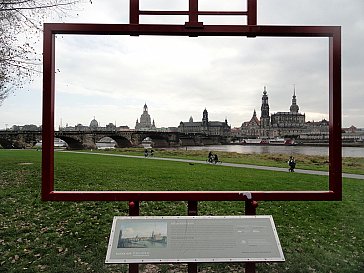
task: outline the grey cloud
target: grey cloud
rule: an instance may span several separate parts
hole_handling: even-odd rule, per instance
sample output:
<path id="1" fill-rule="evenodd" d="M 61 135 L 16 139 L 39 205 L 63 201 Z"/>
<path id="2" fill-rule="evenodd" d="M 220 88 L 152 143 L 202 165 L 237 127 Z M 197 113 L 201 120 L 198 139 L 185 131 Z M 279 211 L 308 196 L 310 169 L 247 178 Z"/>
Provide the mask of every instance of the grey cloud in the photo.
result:
<path id="1" fill-rule="evenodd" d="M 202 110 L 206 107 L 212 115 L 219 119 L 229 118 L 238 127 L 242 122 L 250 119 L 254 108 L 259 112 L 263 87 L 267 86 L 271 111 L 287 111 L 290 106 L 294 83 L 296 85 L 297 97 L 300 110 L 308 115 L 325 116 L 328 110 L 328 39 L 303 38 L 299 39 L 278 38 L 214 37 L 148 37 L 86 36 L 57 38 L 57 66 L 60 70 L 56 77 L 59 96 L 64 92 L 76 98 L 90 96 L 88 101 L 109 99 L 117 103 L 120 108 L 128 106 L 130 111 L 117 114 L 134 123 L 141 113 L 141 108 L 145 101 L 150 105 L 152 118 L 154 109 L 158 125 L 165 119 L 167 125 L 175 125 L 192 115 L 197 120 L 201 118 Z M 364 66 L 364 54 L 362 48 L 364 41 L 364 20 L 362 14 L 364 7 L 364 0 L 322 0 L 318 1 L 302 0 L 292 1 L 284 0 L 258 1 L 258 24 L 304 25 L 342 25 L 343 123 L 347 125 L 353 122 L 360 127 L 364 127 L 364 121 L 361 109 L 361 94 L 364 89 L 362 78 L 362 70 Z M 128 23 L 128 1 L 111 0 L 113 1 L 94 1 L 94 5 L 85 5 L 78 19 L 69 21 L 104 23 Z M 142 1 L 145 9 L 162 7 L 166 1 Z M 175 7 L 171 1 L 167 1 L 170 8 L 184 9 L 187 2 L 180 0 Z M 215 8 L 219 1 L 205 0 L 203 4 L 204 8 Z M 229 2 L 233 5 L 245 2 L 238 0 Z M 152 22 L 154 18 L 144 18 L 145 21 Z M 111 116 L 110 123 L 115 119 Z"/>

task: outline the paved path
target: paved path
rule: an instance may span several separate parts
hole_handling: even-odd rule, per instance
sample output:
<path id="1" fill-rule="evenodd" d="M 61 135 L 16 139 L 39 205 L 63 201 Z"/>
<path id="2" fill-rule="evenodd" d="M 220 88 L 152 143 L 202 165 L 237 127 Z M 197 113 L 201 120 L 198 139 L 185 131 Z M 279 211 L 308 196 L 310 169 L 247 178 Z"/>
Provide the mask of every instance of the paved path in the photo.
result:
<path id="1" fill-rule="evenodd" d="M 151 157 L 146 158 L 143 156 L 126 155 L 118 154 L 100 153 L 88 152 L 66 151 L 61 151 L 59 152 L 77 153 L 90 154 L 108 156 L 120 157 L 137 158 L 141 158 L 151 160 L 172 161 L 179 162 L 183 162 L 195 164 L 212 164 L 205 161 L 197 160 L 193 160 L 173 158 L 169 158 Z M 265 170 L 284 172 L 288 172 L 288 168 L 283 168 L 266 166 L 252 165 L 247 164 L 227 163 L 217 163 L 216 166 L 222 166 L 242 168 Z M 314 175 L 322 175 L 327 176 L 330 174 L 325 171 L 306 170 L 300 169 L 295 169 L 295 173 L 300 173 Z M 364 180 L 364 175 L 354 174 L 342 173 L 342 177 L 346 178 L 359 179 Z"/>

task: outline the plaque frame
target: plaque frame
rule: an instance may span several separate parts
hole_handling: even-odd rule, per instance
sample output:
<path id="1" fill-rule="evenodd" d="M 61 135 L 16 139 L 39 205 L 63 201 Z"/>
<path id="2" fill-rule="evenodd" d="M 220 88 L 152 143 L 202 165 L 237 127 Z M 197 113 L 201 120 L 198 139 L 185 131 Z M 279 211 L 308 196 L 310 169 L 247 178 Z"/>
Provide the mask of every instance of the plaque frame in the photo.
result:
<path id="1" fill-rule="evenodd" d="M 161 264 L 162 263 L 192 263 L 228 262 L 284 262 L 285 259 L 282 248 L 272 216 L 270 215 L 246 216 L 243 216 L 114 216 L 114 217 L 110 234 L 107 252 L 105 262 L 106 264 L 121 263 L 125 264 L 146 263 L 150 264 L 155 263 Z M 241 220 L 242 223 L 245 220 L 252 220 L 254 219 L 264 219 L 268 220 L 272 229 L 272 233 L 276 244 L 278 255 L 274 257 L 256 258 L 258 257 L 244 258 L 216 258 L 171 258 L 123 258 L 117 259 L 112 257 L 116 250 L 122 251 L 118 248 L 115 249 L 115 244 L 114 240 L 117 240 L 117 232 L 116 225 L 119 220 L 136 221 L 148 220 L 151 221 L 171 221 L 175 220 L 180 222 L 185 221 L 194 222 L 192 221 L 217 220 L 222 220 L 226 221 L 233 220 Z M 141 252 L 150 251 L 152 248 L 129 248 L 131 249 L 125 248 L 124 252 L 135 252 L 139 250 Z M 167 251 L 171 253 L 171 250 Z"/>

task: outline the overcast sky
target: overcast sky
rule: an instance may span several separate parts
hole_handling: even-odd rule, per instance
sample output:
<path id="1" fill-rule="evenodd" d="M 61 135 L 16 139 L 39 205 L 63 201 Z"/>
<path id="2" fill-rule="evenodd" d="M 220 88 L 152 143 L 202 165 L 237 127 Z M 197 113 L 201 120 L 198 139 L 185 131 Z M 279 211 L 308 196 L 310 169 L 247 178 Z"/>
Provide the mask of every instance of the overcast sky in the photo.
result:
<path id="1" fill-rule="evenodd" d="M 134 128 L 142 112 L 144 103 L 148 104 L 149 112 L 157 127 L 179 126 L 180 121 L 188 121 L 191 115 L 195 121 L 201 121 L 204 108 L 208 109 L 210 121 L 223 121 L 226 117 L 231 127 L 240 127 L 242 122 L 249 121 L 255 108 L 259 117 L 263 89 L 266 85 L 269 98 L 270 112 L 289 111 L 294 87 L 301 113 L 306 113 L 306 121 L 328 119 L 328 38 L 301 38 L 191 37 L 141 36 L 137 37 L 121 36 L 92 36 L 58 35 L 56 41 L 56 115 L 55 122 L 57 129 L 60 124 L 73 126 L 79 123 L 88 125 L 94 116 L 103 127 L 110 122 Z M 342 26 L 342 69 L 343 127 L 354 125 L 364 129 L 363 93 L 364 41 L 364 0 L 258 0 L 258 25 L 329 25 Z M 42 79 L 40 74 L 29 87 L 28 91 L 18 90 L 0 105 L 0 128 L 28 124 L 41 124 L 42 100 Z M 128 23 L 129 0 L 93 0 L 93 5 L 87 2 L 78 8 L 74 15 L 63 19 L 67 22 L 102 23 Z M 228 10 L 245 9 L 245 0 L 200 0 L 200 10 Z M 188 0 L 141 0 L 141 9 L 156 9 L 164 6 L 168 9 L 187 9 Z M 181 16 L 176 18 L 166 17 L 158 18 L 144 16 L 140 23 L 165 23 L 184 24 L 187 18 Z M 199 17 L 205 24 L 238 24 L 240 19 L 232 18 L 215 19 Z"/>

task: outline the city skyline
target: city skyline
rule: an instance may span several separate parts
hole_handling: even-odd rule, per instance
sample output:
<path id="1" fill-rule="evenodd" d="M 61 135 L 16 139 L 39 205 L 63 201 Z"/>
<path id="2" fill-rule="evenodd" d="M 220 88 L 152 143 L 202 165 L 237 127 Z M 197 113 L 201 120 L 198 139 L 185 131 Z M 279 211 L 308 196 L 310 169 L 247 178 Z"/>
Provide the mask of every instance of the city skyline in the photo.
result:
<path id="1" fill-rule="evenodd" d="M 143 106 L 146 101 L 157 127 L 175 126 L 193 116 L 194 120 L 200 120 L 204 109 L 208 109 L 211 120 L 227 120 L 232 127 L 240 127 L 242 123 L 250 119 L 254 110 L 260 115 L 259 110 L 263 86 L 267 86 L 272 112 L 288 111 L 294 86 L 301 112 L 306 114 L 306 121 L 328 119 L 328 40 L 320 38 L 268 38 L 224 37 L 168 37 L 90 36 L 58 35 L 56 39 L 56 90 L 55 125 L 56 129 L 61 123 L 73 125 L 80 123 L 87 125 L 94 115 L 101 124 L 115 123 L 133 128 Z M 360 94 L 364 87 L 360 71 L 364 65 L 364 57 L 360 46 L 364 41 L 364 37 L 358 34 L 364 29 L 364 22 L 360 13 L 364 8 L 364 2 L 359 0 L 341 1 L 298 1 L 279 0 L 275 1 L 258 1 L 258 24 L 307 25 L 342 25 L 342 126 L 364 128 L 364 116 Z M 42 80 L 39 75 L 24 91 L 18 90 L 0 105 L 0 128 L 15 125 L 33 124 L 40 125 L 42 117 Z M 128 23 L 128 1 L 109 1 L 105 4 L 94 0 L 92 5 L 85 5 L 77 17 L 65 18 L 67 22 Z M 40 53 L 42 48 L 38 45 Z"/>
<path id="2" fill-rule="evenodd" d="M 65 121 L 61 118 L 59 122 L 55 121 L 55 129 L 60 127 L 64 128 L 69 126 L 70 127 L 74 127 L 80 125 L 85 126 L 89 126 L 90 122 L 94 120 L 98 121 L 98 127 L 104 127 L 111 124 L 115 125 L 117 127 L 121 127 L 126 126 L 133 130 L 136 124 L 127 124 L 122 122 L 120 123 L 116 121 L 115 117 L 113 122 L 111 119 L 105 120 L 99 120 L 95 114 L 92 118 L 87 121 L 83 122 L 77 121 L 74 123 L 70 123 Z M 182 120 L 175 124 L 171 124 L 163 126 L 157 126 L 158 124 L 156 120 L 156 128 L 160 128 L 177 127 L 182 122 L 187 120 L 191 118 L 195 121 L 202 121 L 203 115 L 203 109 L 200 114 L 200 117 L 196 117 L 187 113 L 186 118 Z M 255 112 L 259 119 L 261 115 L 261 105 L 257 105 L 253 110 L 250 117 L 243 121 L 237 126 L 230 126 L 233 128 L 240 128 L 244 122 L 248 121 Z M 9 128 L 14 125 L 18 126 L 29 125 L 33 125 L 41 126 L 42 124 L 27 123 L 29 124 L 11 124 L 13 125 L 6 124 L 6 128 L 0 128 L 0 130 Z M 146 101 L 143 107 L 140 107 L 140 112 L 136 119 L 137 122 L 140 118 L 140 113 L 144 112 L 147 106 L 147 113 L 149 113 L 148 110 L 149 107 Z M 306 122 L 311 122 L 324 120 L 328 120 L 328 118 L 323 116 L 321 119 L 306 119 Z M 270 107 L 271 115 L 279 112 L 285 111 L 290 108 L 287 105 L 287 109 L 283 109 L 276 111 Z M 268 98 L 270 102 L 271 98 L 265 85 L 263 91 L 261 95 L 263 95 L 263 92 L 267 92 Z M 226 119 L 230 125 L 231 125 L 227 116 L 223 119 L 209 119 L 211 120 L 222 121 Z M 295 85 L 294 84 L 292 96 L 297 98 L 296 93 Z M 354 123 L 349 126 L 342 126 L 342 128 L 347 128 L 353 126 L 360 128 L 360 126 L 356 126 Z M 305 114 L 305 112 L 300 110 L 303 109 L 300 107 L 298 101 L 299 112 Z M 210 112 L 209 115 L 213 117 L 217 116 Z M 155 121 L 154 116 L 150 115 L 154 123 Z M 204 110 L 208 110 L 205 106 Z M 163 120 L 160 121 L 163 123 Z M 197 111 L 194 112 L 197 113 Z"/>
<path id="3" fill-rule="evenodd" d="M 63 122 L 61 118 L 58 128 L 74 127 L 81 126 L 89 127 L 93 127 L 95 125 L 90 125 L 96 121 L 98 127 L 100 128 L 112 125 L 118 128 L 126 126 L 133 130 L 136 125 L 132 126 L 128 124 L 120 124 L 115 121 L 114 122 L 110 120 L 101 122 L 95 115 L 93 118 L 83 123 L 82 122 L 78 122 L 71 124 L 67 122 Z M 32 125 L 41 126 L 41 124 L 28 123 L 30 124 L 14 124 L 10 126 L 6 123 L 7 127 L 4 129 L 9 129 L 13 126 L 17 126 Z M 189 120 L 198 121 L 196 122 L 203 121 L 203 114 L 207 109 L 205 108 L 201 113 L 201 119 L 195 118 L 191 115 L 189 116 Z M 182 121 L 181 121 L 176 125 L 161 126 L 159 127 L 155 125 L 156 129 L 165 128 L 169 128 L 178 127 Z M 257 113 L 262 113 L 258 110 L 261 106 L 253 109 L 252 115 L 257 115 L 255 116 L 260 117 Z M 323 118 L 316 120 L 306 120 L 306 123 L 324 121 L 329 119 Z M 249 119 L 242 122 L 240 126 L 230 127 L 233 128 L 241 128 L 244 123 L 248 123 Z M 144 103 L 143 110 L 144 108 L 143 114 L 145 111 L 145 107 L 147 107 L 146 113 L 149 114 L 148 109 L 147 103 Z M 342 128 L 348 128 L 352 126 L 362 129 L 364 128 L 358 127 L 354 125 L 356 124 L 352 124 L 347 127 L 343 126 Z M 283 112 L 281 111 L 275 111 L 271 111 L 271 115 Z M 296 94 L 294 89 L 294 93 L 293 97 L 296 102 Z M 149 115 L 151 119 L 153 124 L 155 121 L 153 117 Z M 136 118 L 137 123 L 141 117 L 141 116 Z M 298 110 L 300 105 L 297 104 Z M 215 120 L 218 121 L 223 121 L 221 120 Z M 0 130 L 3 129 L 5 128 L 0 128 Z M 224 119 L 228 121 L 227 118 Z M 266 90 L 266 87 L 263 88 Z M 54 128 L 57 130 L 57 127 Z M 301 113 L 301 111 L 298 112 Z"/>

